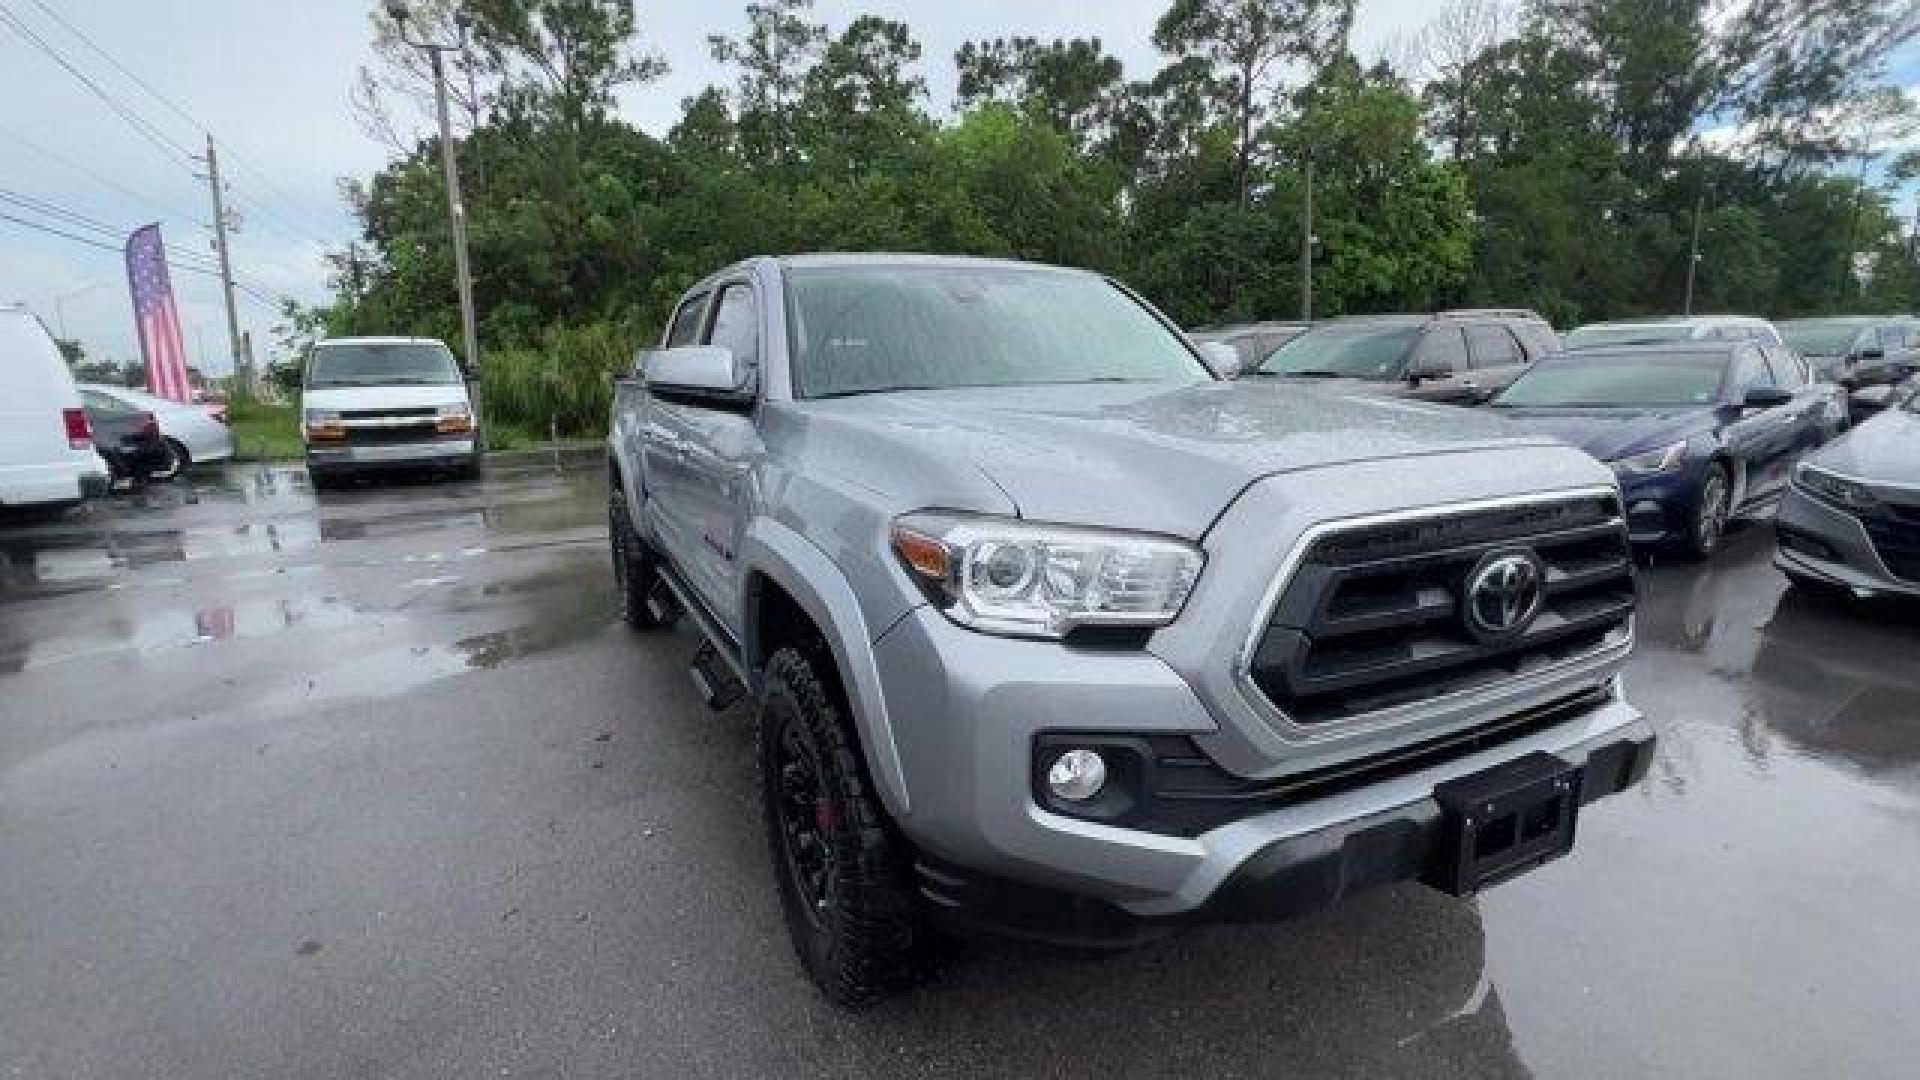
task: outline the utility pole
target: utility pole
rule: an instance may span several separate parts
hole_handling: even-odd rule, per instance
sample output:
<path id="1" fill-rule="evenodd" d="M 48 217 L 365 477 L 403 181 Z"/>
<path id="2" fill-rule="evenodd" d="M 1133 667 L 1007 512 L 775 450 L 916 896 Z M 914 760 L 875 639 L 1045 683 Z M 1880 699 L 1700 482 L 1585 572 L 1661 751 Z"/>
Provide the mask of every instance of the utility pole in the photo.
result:
<path id="1" fill-rule="evenodd" d="M 1704 183 L 1697 192 L 1693 217 L 1691 242 L 1686 275 L 1683 308 L 1683 315 L 1691 316 L 1693 312 L 1697 269 L 1700 259 L 1700 246 L 1703 214 L 1706 191 Z"/>
<path id="2" fill-rule="evenodd" d="M 223 187 L 220 176 L 215 144 L 209 132 L 206 138 L 206 158 L 213 210 L 213 227 L 227 322 L 232 369 L 240 385 L 251 391 L 253 383 L 250 371 L 246 371 L 243 358 L 228 244 Z"/>
<path id="3" fill-rule="evenodd" d="M 1300 297 L 1299 307 L 1301 322 L 1312 321 L 1314 226 L 1313 194 L 1314 190 L 1314 160 L 1309 156 L 1305 162 L 1303 210 L 1301 221 L 1301 245 L 1299 259 Z"/>
<path id="4" fill-rule="evenodd" d="M 462 327 L 463 349 L 470 370 L 477 379 L 482 367 L 478 343 L 467 243 L 465 208 L 460 187 L 449 113 L 448 89 L 443 54 L 461 47 L 415 40 L 406 36 L 405 28 L 411 14 L 405 0 L 387 0 L 386 9 L 405 43 L 429 53 L 435 87 L 436 109 L 455 264 Z M 483 425 L 477 431 L 478 441 L 485 447 L 485 429 Z M 479 424 L 485 425 L 484 414 L 479 414 Z"/>

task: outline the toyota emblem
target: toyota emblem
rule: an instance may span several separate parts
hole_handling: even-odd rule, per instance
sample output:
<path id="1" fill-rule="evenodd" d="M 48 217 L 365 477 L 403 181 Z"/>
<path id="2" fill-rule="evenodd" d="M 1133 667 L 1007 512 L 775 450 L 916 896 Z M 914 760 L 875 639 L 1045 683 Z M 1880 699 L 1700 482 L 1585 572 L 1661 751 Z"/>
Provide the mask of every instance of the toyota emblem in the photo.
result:
<path id="1" fill-rule="evenodd" d="M 1511 550 L 1491 553 L 1481 560 L 1468 577 L 1464 593 L 1464 620 L 1470 631 L 1483 640 L 1505 639 L 1522 633 L 1537 616 L 1545 601 L 1545 572 L 1539 558 L 1529 550 Z"/>

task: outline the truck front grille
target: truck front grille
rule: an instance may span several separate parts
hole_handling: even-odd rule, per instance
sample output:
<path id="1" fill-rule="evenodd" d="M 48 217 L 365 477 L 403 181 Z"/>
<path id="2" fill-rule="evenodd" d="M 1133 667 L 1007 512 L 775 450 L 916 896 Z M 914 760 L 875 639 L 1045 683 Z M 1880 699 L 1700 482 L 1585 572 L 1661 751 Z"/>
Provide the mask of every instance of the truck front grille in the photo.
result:
<path id="1" fill-rule="evenodd" d="M 1295 724 L 1309 726 L 1348 720 L 1380 710 L 1476 689 L 1562 664 L 1627 641 L 1637 594 L 1634 563 L 1618 501 L 1612 495 L 1594 495 L 1337 528 L 1313 540 L 1274 603 L 1252 653 L 1247 674 L 1260 692 Z"/>
<path id="2" fill-rule="evenodd" d="M 345 428 L 348 445 L 381 445 L 404 444 L 434 441 L 439 435 L 435 420 L 429 419 L 421 423 L 400 423 L 390 422 L 377 426 L 357 426 L 349 423 Z"/>

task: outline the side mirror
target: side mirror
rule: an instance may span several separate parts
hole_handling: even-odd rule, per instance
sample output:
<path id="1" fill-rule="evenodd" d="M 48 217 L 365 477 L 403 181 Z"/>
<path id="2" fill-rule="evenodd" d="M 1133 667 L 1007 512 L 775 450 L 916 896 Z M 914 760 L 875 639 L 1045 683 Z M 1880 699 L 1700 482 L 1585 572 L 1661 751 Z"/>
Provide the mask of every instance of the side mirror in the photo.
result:
<path id="1" fill-rule="evenodd" d="M 723 346 L 684 346 L 642 352 L 637 367 L 651 388 L 714 395 L 732 395 L 741 392 L 741 371 L 731 350 Z"/>
<path id="2" fill-rule="evenodd" d="M 1894 386 L 1877 385 L 1852 391 L 1848 396 L 1849 413 L 1856 419 L 1875 414 L 1882 411 L 1895 402 L 1896 395 Z"/>
<path id="3" fill-rule="evenodd" d="M 1406 371 L 1406 377 L 1409 383 L 1416 384 L 1431 380 L 1448 378 L 1454 374 L 1453 369 L 1443 362 L 1430 358 L 1416 358 L 1410 362 Z"/>
<path id="4" fill-rule="evenodd" d="M 1741 404 L 1744 409 L 1771 409 L 1790 403 L 1793 399 L 1793 394 L 1777 386 L 1761 385 L 1749 387 L 1743 396 Z"/>
<path id="5" fill-rule="evenodd" d="M 1229 380 L 1236 378 L 1241 372 L 1240 352 L 1224 342 L 1204 342 L 1197 345 L 1203 362 L 1218 379 Z"/>

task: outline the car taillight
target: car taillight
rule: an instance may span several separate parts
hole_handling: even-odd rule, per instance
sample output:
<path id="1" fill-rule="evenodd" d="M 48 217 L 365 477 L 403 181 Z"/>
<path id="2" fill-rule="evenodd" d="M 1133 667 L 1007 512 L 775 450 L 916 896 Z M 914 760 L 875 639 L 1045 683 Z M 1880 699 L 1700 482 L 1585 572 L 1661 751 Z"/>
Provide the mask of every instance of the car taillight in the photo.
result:
<path id="1" fill-rule="evenodd" d="M 67 408 L 62 410 L 63 423 L 70 448 L 76 450 L 92 448 L 93 442 L 90 420 L 83 408 Z"/>

